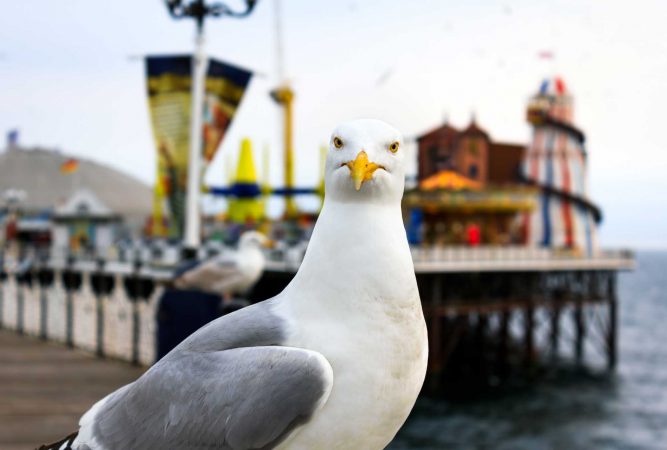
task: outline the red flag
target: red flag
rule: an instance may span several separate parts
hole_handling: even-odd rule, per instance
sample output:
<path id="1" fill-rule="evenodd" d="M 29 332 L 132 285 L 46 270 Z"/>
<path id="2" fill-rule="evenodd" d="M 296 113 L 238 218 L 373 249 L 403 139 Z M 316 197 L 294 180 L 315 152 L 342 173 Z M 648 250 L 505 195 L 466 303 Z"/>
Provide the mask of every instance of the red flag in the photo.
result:
<path id="1" fill-rule="evenodd" d="M 555 80 L 556 92 L 559 94 L 564 94 L 565 92 L 565 84 L 561 78 L 560 77 L 556 77 Z"/>

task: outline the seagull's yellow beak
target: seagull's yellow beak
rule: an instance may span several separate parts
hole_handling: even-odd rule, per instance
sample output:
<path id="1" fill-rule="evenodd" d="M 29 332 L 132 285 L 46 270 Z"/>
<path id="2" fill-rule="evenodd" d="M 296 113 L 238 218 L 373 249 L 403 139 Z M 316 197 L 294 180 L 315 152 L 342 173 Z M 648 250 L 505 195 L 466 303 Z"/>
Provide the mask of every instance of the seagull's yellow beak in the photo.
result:
<path id="1" fill-rule="evenodd" d="M 345 163 L 350 170 L 350 177 L 354 180 L 355 188 L 358 191 L 363 183 L 371 179 L 373 174 L 380 166 L 368 160 L 368 156 L 365 151 L 362 150 L 357 156 L 355 160 Z"/>

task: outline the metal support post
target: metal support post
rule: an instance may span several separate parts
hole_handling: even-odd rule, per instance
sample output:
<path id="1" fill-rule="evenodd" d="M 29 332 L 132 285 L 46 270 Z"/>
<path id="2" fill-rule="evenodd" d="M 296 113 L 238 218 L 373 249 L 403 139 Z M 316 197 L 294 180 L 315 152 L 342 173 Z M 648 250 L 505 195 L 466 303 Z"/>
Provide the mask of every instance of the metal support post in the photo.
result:
<path id="1" fill-rule="evenodd" d="M 40 338 L 46 341 L 48 333 L 48 314 L 47 287 L 40 284 Z"/>
<path id="2" fill-rule="evenodd" d="M 25 288 L 22 281 L 21 283 L 17 278 L 16 285 L 17 283 L 17 298 L 16 321 L 16 329 L 19 334 L 23 334 L 24 332 L 25 301 Z"/>
<path id="3" fill-rule="evenodd" d="M 610 371 L 615 369 L 617 364 L 618 352 L 618 345 L 617 347 L 618 337 L 617 335 L 618 331 L 618 303 L 616 289 L 616 273 L 610 273 L 609 276 L 607 297 L 608 296 L 609 319 L 607 340 L 608 354 L 608 368 Z"/>
<path id="4" fill-rule="evenodd" d="M 204 37 L 203 30 L 198 27 L 196 38 L 196 47 L 192 62 L 192 95 L 190 141 L 188 168 L 185 225 L 184 240 L 184 246 L 190 257 L 195 256 L 191 254 L 200 246 L 200 204 L 202 161 L 202 137 L 203 105 L 205 89 L 205 79 L 208 63 L 204 48 Z"/>

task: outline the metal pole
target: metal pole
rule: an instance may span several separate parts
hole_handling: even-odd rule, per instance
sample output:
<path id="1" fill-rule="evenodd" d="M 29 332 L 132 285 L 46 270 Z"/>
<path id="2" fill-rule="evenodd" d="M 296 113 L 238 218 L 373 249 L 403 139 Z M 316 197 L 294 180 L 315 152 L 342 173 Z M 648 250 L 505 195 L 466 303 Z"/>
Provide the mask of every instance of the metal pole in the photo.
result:
<path id="1" fill-rule="evenodd" d="M 285 129 L 284 131 L 285 135 L 284 140 L 285 150 L 285 186 L 289 189 L 294 188 L 294 163 L 293 130 L 293 103 L 294 93 L 287 85 L 283 89 L 283 95 L 285 99 Z M 295 218 L 297 215 L 297 209 L 294 197 L 290 193 L 286 198 L 286 214 L 288 218 Z"/>
<path id="2" fill-rule="evenodd" d="M 74 341 L 73 337 L 74 333 L 73 326 L 74 328 L 73 296 L 73 292 L 72 288 L 66 288 L 66 345 L 71 348 L 74 346 Z"/>
<path id="3" fill-rule="evenodd" d="M 190 18 L 195 19 L 197 27 L 194 53 L 192 63 L 192 93 L 191 116 L 190 145 L 188 163 L 188 172 L 185 219 L 185 229 L 183 235 L 184 252 L 183 257 L 189 259 L 196 257 L 197 249 L 200 244 L 200 201 L 201 187 L 200 180 L 202 172 L 202 138 L 203 106 L 207 66 L 208 62 L 204 49 L 204 23 L 207 16 L 219 17 L 224 16 L 241 18 L 249 15 L 256 5 L 257 0 L 245 0 L 246 7 L 244 11 L 235 11 L 219 1 L 209 5 L 203 0 L 192 0 L 188 2 L 181 0 L 165 0 L 170 15 L 175 19 Z"/>
<path id="4" fill-rule="evenodd" d="M 560 298 L 552 300 L 551 311 L 551 321 L 550 340 L 551 362 L 555 363 L 558 361 L 560 337 L 560 327 L 561 307 Z"/>
<path id="5" fill-rule="evenodd" d="M 509 339 L 509 325 L 512 317 L 513 311 L 510 306 L 502 309 L 500 316 L 500 325 L 498 333 L 498 346 L 497 367 L 498 373 L 503 381 L 506 379 L 509 371 L 508 357 L 509 353 L 509 347 L 508 343 Z"/>
<path id="6" fill-rule="evenodd" d="M 16 321 L 17 325 L 16 326 L 17 331 L 20 335 L 24 333 L 24 289 L 23 285 L 17 282 L 17 305 L 16 316 L 17 314 Z"/>
<path id="7" fill-rule="evenodd" d="M 584 316 L 582 299 L 578 293 L 575 302 L 574 318 L 575 326 L 575 362 L 577 366 L 582 366 L 583 362 L 584 354 L 585 326 L 585 321 Z"/>
<path id="8" fill-rule="evenodd" d="M 290 191 L 295 186 L 294 175 L 294 158 L 293 135 L 293 105 L 294 93 L 285 78 L 284 59 L 284 52 L 282 36 L 282 7 L 281 0 L 274 0 L 274 5 L 276 56 L 276 67 L 279 85 L 271 94 L 272 98 L 282 107 L 283 123 L 284 167 L 284 185 L 288 192 L 285 197 L 285 216 L 289 219 L 294 219 L 298 213 L 295 199 Z"/>
<path id="9" fill-rule="evenodd" d="M 428 338 L 429 346 L 429 383 L 428 388 L 432 393 L 436 393 L 441 382 L 443 368 L 442 359 L 442 345 L 443 341 L 442 318 L 439 313 L 439 307 L 442 303 L 443 292 L 442 285 L 442 276 L 434 273 L 431 277 L 431 282 L 430 315 L 427 319 L 430 325 L 427 330 L 430 331 Z"/>
<path id="10" fill-rule="evenodd" d="M 67 258 L 67 263 L 66 272 L 64 273 L 63 282 L 65 288 L 66 298 L 65 296 L 66 318 L 66 345 L 72 349 L 74 346 L 74 311 L 73 298 L 74 284 L 73 275 L 74 262 L 73 258 L 70 254 Z"/>
<path id="11" fill-rule="evenodd" d="M 132 356 L 131 361 L 133 365 L 139 365 L 140 357 L 140 325 L 141 327 L 140 321 L 139 300 L 136 296 L 132 301 Z M 138 283 L 135 279 L 134 283 Z"/>
<path id="12" fill-rule="evenodd" d="M 616 286 L 616 272 L 610 272 L 607 288 L 608 290 L 607 295 L 608 303 L 609 321 L 607 341 L 608 341 L 608 368 L 610 371 L 615 369 L 618 359 L 618 339 L 617 335 L 618 331 L 618 304 Z"/>
<path id="13" fill-rule="evenodd" d="M 533 367 L 535 351 L 534 334 L 535 323 L 534 306 L 532 297 L 529 297 L 524 308 L 524 366 L 530 371 L 532 371 Z"/>
<path id="14" fill-rule="evenodd" d="M 526 375 L 530 378 L 534 375 L 535 349 L 535 336 L 534 332 L 535 326 L 535 297 L 539 291 L 540 287 L 544 285 L 543 275 L 536 275 L 530 274 L 530 288 L 524 308 L 524 366 L 526 371 Z"/>
<path id="15" fill-rule="evenodd" d="M 96 356 L 103 357 L 105 353 L 104 348 L 104 294 L 99 292 L 96 296 Z"/>
<path id="16" fill-rule="evenodd" d="M 549 338 L 550 344 L 550 355 L 551 363 L 553 364 L 557 363 L 558 359 L 560 339 L 560 327 L 561 307 L 564 296 L 563 290 L 558 287 L 554 287 L 550 282 L 554 275 L 548 272 L 546 275 L 546 285 L 543 289 L 546 302 L 546 310 L 550 312 L 550 334 Z M 572 286 L 572 282 L 567 282 L 568 286 Z"/>
<path id="17" fill-rule="evenodd" d="M 130 292 L 130 299 L 132 303 L 132 356 L 131 360 L 132 364 L 139 365 L 140 357 L 140 349 L 141 329 L 139 304 L 140 298 L 139 289 L 140 289 L 139 285 L 140 281 L 139 277 L 141 268 L 141 261 L 137 259 L 134 264 L 134 272 L 131 276 L 131 283 L 133 288 Z"/>
<path id="18" fill-rule="evenodd" d="M 284 57 L 282 37 L 282 4 L 281 0 L 274 0 L 275 38 L 276 50 L 276 67 L 279 83 L 285 83 L 284 74 Z"/>
<path id="19" fill-rule="evenodd" d="M 40 285 L 40 337 L 43 341 L 47 339 L 48 331 L 48 314 L 47 291 L 46 293 L 47 287 Z"/>
<path id="20" fill-rule="evenodd" d="M 192 255 L 200 245 L 200 204 L 201 177 L 203 104 L 205 88 L 205 77 L 208 63 L 204 49 L 204 35 L 202 26 L 197 26 L 196 45 L 192 63 L 192 96 L 190 142 L 188 170 L 184 243 L 185 249 Z"/>
<path id="21" fill-rule="evenodd" d="M 3 327 L 4 317 L 4 297 L 5 281 L 1 278 L 3 278 L 2 274 L 0 272 L 0 329 L 4 328 Z M 3 271 L 2 267 L 0 267 L 0 271 Z"/>

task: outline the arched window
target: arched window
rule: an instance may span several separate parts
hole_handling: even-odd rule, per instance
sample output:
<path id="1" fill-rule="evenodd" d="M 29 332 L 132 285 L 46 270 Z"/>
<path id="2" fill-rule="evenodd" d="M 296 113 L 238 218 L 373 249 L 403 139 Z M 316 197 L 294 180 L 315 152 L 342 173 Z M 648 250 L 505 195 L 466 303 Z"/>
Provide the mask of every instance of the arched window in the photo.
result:
<path id="1" fill-rule="evenodd" d="M 468 177 L 474 179 L 478 178 L 479 172 L 477 164 L 470 164 L 468 168 Z"/>

